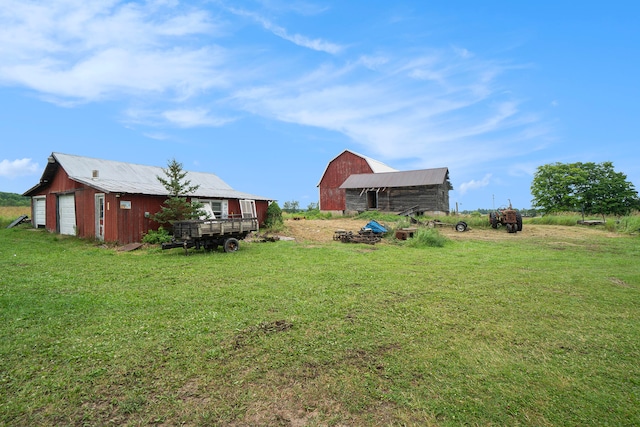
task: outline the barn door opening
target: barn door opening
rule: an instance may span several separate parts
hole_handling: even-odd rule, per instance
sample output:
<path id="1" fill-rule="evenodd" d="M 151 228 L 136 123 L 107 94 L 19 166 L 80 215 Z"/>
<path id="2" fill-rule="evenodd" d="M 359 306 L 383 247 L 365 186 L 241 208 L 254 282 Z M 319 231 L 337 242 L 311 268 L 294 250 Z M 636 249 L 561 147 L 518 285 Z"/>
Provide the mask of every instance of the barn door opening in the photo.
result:
<path id="1" fill-rule="evenodd" d="M 95 236 L 97 240 L 104 241 L 104 231 L 105 199 L 105 194 L 95 194 Z"/>
<path id="2" fill-rule="evenodd" d="M 370 209 L 377 209 L 378 207 L 378 191 L 373 191 L 369 190 L 371 191 L 367 191 L 367 208 Z"/>

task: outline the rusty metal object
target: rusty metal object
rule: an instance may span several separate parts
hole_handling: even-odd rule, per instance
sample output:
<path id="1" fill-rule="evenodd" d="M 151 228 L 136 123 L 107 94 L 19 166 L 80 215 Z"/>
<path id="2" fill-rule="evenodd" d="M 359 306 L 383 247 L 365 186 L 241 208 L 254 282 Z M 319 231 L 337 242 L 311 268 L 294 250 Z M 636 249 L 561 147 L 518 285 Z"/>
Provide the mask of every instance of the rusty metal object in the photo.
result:
<path id="1" fill-rule="evenodd" d="M 352 231 L 336 230 L 334 234 L 333 240 L 340 241 L 344 243 L 360 243 L 373 244 L 377 243 L 381 241 L 381 236 L 377 234 L 370 230 L 361 230 L 354 234 Z"/>
<path id="2" fill-rule="evenodd" d="M 441 227 L 453 227 L 456 231 L 460 232 L 464 232 L 467 231 L 468 227 L 467 223 L 464 221 L 460 221 L 455 224 L 452 224 L 443 222 L 436 220 L 430 220 L 426 225 L 430 228 Z"/>
<path id="3" fill-rule="evenodd" d="M 489 221 L 492 228 L 496 229 L 501 226 L 505 226 L 509 233 L 517 233 L 518 231 L 522 231 L 522 218 L 520 212 L 512 208 L 511 203 L 510 203 L 508 208 L 499 209 L 489 214 Z"/>

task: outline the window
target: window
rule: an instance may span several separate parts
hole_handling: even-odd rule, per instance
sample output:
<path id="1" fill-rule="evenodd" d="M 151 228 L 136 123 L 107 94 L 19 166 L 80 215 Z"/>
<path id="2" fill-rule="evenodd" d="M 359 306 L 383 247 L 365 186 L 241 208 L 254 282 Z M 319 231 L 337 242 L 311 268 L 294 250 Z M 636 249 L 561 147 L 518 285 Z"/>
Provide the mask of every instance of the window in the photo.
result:
<path id="1" fill-rule="evenodd" d="M 198 202 L 203 205 L 203 209 L 206 214 L 200 219 L 228 218 L 228 200 L 211 200 L 193 199 L 194 202 Z"/>

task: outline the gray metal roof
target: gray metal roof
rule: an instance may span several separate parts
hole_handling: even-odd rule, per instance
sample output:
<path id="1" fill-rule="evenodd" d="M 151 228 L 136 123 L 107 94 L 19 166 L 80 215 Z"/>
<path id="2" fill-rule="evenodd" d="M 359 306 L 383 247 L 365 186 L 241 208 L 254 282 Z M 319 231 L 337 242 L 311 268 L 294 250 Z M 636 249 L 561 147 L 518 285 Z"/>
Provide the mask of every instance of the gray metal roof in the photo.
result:
<path id="1" fill-rule="evenodd" d="M 432 185 L 442 184 L 445 183 L 448 177 L 448 168 L 443 168 L 426 169 L 418 170 L 379 173 L 361 174 L 356 174 L 349 176 L 339 188 L 343 189 L 366 188 L 385 188 Z"/>
<path id="2" fill-rule="evenodd" d="M 62 167 L 71 179 L 107 193 L 123 193 L 167 196 L 168 192 L 158 180 L 157 175 L 166 179 L 166 175 L 161 167 L 150 166 L 71 155 L 53 152 L 50 158 L 39 184 L 27 191 L 24 195 L 32 195 L 42 186 L 46 185 L 54 176 L 58 166 Z M 198 172 L 188 172 L 185 179 L 190 180 L 192 185 L 200 186 L 195 192 L 185 196 L 267 200 L 271 199 L 242 192 L 236 191 L 215 174 Z"/>

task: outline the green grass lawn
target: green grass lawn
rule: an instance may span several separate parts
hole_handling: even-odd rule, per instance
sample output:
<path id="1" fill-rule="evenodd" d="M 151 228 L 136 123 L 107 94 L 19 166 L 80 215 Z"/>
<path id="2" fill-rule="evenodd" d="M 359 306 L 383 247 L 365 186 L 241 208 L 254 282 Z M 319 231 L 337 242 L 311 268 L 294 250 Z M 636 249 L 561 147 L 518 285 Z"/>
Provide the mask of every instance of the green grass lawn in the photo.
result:
<path id="1" fill-rule="evenodd" d="M 517 239 L 500 242 L 453 240 L 439 248 L 414 248 L 387 242 L 376 245 L 298 242 L 242 243 L 238 253 L 196 252 L 186 258 L 180 249 L 167 251 L 151 248 L 125 253 L 90 242 L 20 228 L 0 231 L 0 425 L 423 425 L 640 426 L 640 247 L 638 237 L 593 238 L 588 241 Z"/>

